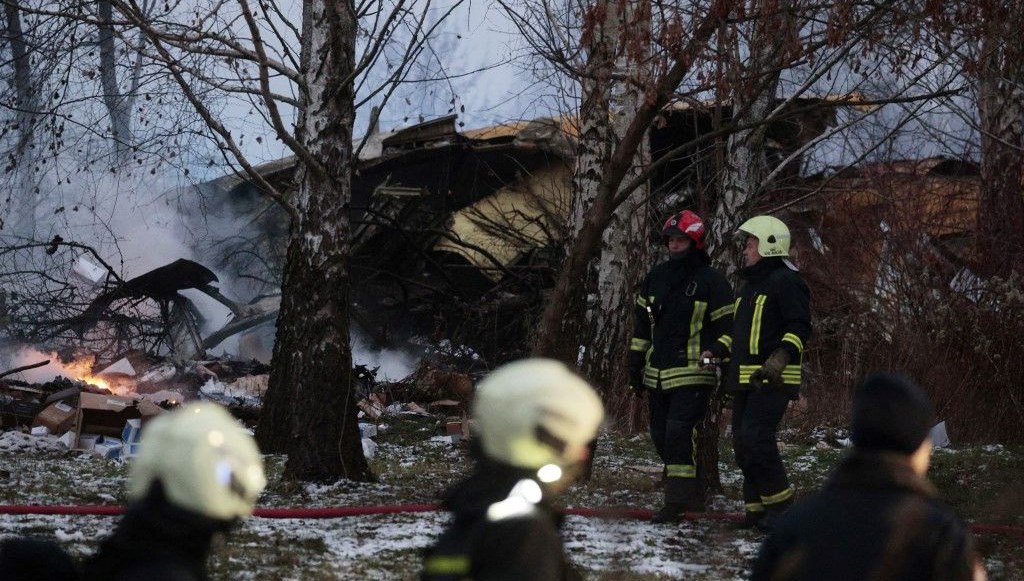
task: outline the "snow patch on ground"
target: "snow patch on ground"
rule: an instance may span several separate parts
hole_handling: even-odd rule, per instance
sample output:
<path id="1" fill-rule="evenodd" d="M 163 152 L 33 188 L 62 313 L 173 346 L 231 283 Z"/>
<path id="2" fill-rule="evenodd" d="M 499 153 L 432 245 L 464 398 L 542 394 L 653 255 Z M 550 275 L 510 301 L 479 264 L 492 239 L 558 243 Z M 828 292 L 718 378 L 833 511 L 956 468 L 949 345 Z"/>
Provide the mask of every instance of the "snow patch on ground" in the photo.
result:
<path id="1" fill-rule="evenodd" d="M 34 436 L 30 434 L 14 431 L 10 431 L 0 434 L 0 451 L 5 452 L 23 453 L 46 452 L 62 452 L 68 450 L 65 446 L 56 440 L 58 438 L 51 436 Z"/>

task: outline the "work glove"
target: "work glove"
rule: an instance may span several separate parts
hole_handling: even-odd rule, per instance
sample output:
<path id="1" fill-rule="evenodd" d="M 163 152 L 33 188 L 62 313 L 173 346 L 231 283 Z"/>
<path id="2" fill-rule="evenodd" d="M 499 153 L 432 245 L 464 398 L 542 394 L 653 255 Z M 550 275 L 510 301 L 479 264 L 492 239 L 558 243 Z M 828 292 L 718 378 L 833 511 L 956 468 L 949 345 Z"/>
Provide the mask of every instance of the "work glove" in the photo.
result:
<path id="1" fill-rule="evenodd" d="M 635 396 L 640 396 L 647 390 L 643 383 L 643 379 L 644 361 L 641 354 L 637 353 L 641 357 L 636 357 L 631 352 L 629 366 L 629 391 Z"/>
<path id="2" fill-rule="evenodd" d="M 755 389 L 760 389 L 766 385 L 778 385 L 782 383 L 782 374 L 784 369 L 790 360 L 790 353 L 783 348 L 779 348 L 774 351 L 762 365 L 762 366 L 751 374 L 750 381 L 751 386 Z"/>

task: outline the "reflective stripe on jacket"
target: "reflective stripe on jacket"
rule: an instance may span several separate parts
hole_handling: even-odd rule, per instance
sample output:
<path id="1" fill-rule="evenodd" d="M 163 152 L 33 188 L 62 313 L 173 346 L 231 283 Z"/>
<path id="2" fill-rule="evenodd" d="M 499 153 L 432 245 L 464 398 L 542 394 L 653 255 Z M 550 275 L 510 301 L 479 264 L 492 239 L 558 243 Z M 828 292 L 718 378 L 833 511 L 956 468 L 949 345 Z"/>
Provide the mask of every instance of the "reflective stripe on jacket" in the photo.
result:
<path id="1" fill-rule="evenodd" d="M 654 267 L 645 279 L 636 299 L 634 334 L 630 345 L 631 357 L 643 359 L 644 386 L 654 389 L 669 389 L 692 385 L 714 385 L 716 378 L 715 371 L 700 369 L 699 355 L 717 342 L 728 345 L 733 313 L 732 290 L 724 276 L 709 266 L 709 260 L 703 251 L 690 250 L 681 258 L 669 260 Z"/>
<path id="2" fill-rule="evenodd" d="M 802 360 L 805 344 L 811 333 L 809 301 L 810 297 L 809 289 L 797 273 L 778 258 L 766 258 L 740 272 L 743 280 L 735 303 L 730 362 L 724 385 L 727 390 L 750 390 L 750 375 L 758 369 L 776 349 L 784 348 L 790 353 L 790 363 L 782 372 L 782 383 L 796 393 L 802 381 Z"/>

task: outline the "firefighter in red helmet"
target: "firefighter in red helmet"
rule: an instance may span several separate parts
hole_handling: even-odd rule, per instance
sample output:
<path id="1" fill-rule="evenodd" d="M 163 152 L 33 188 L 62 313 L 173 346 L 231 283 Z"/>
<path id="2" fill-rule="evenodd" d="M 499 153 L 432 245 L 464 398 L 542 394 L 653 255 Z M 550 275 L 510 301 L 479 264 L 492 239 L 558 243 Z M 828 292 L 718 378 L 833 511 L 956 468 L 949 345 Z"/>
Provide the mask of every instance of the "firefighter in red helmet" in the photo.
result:
<path id="1" fill-rule="evenodd" d="M 635 312 L 636 318 L 630 349 L 630 387 L 636 395 L 647 393 L 649 399 L 651 436 L 656 449 L 664 464 L 665 481 L 663 506 L 654 516 L 654 522 L 670 522 L 679 520 L 685 512 L 704 510 L 704 493 L 697 478 L 695 455 L 695 429 L 706 412 L 710 395 L 717 380 L 715 370 L 701 366 L 700 355 L 718 341 L 727 340 L 732 324 L 733 302 L 732 290 L 724 275 L 712 268 L 704 246 L 705 227 L 701 218 L 694 212 L 687 210 L 671 216 L 664 224 L 661 234 L 670 254 L 670 259 L 654 267 L 647 276 L 638 293 Z"/>

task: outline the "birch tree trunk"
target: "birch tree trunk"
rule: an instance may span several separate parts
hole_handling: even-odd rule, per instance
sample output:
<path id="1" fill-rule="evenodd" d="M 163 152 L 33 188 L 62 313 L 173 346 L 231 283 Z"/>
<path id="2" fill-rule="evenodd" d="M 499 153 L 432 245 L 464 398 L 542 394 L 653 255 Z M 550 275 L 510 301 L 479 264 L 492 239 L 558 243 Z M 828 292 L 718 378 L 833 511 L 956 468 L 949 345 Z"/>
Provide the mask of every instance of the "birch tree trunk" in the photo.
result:
<path id="1" fill-rule="evenodd" d="M 569 228 L 570 236 L 575 240 L 598 192 L 606 161 L 625 135 L 644 98 L 642 83 L 629 81 L 640 78 L 637 57 L 642 57 L 648 42 L 649 14 L 645 4 L 606 2 L 598 9 L 604 20 L 594 31 L 588 61 L 588 73 L 583 83 L 585 100 L 581 110 L 581 136 L 577 170 L 574 176 L 572 210 Z M 581 347 L 580 369 L 607 399 L 622 395 L 622 388 L 628 380 L 625 362 L 632 328 L 632 309 L 637 284 L 646 264 L 647 189 L 643 187 L 631 193 L 626 201 L 615 209 L 608 228 L 603 233 L 598 257 L 591 262 L 584 323 L 572 343 Z M 624 181 L 631 181 L 649 161 L 649 145 L 645 134 L 624 177 Z"/>
<path id="2" fill-rule="evenodd" d="M 1006 275 L 1019 268 L 1024 255 L 1024 51 L 1017 36 L 1024 24 L 1024 1 L 1003 3 L 988 16 L 982 43 L 978 85 L 978 104 L 981 127 L 981 199 L 978 207 L 977 228 L 979 257 L 986 274 Z"/>
<path id="3" fill-rule="evenodd" d="M 704 51 L 707 42 L 723 19 L 729 14 L 732 4 L 726 0 L 715 0 L 708 8 L 706 14 L 696 23 L 686 39 L 673 53 L 673 59 L 662 74 L 647 80 L 646 86 L 650 88 L 631 120 L 623 120 L 626 128 L 618 142 L 613 145 L 602 165 L 600 174 L 593 174 L 596 185 L 592 203 L 586 212 L 574 220 L 575 237 L 568 241 L 566 259 L 548 296 L 535 339 L 533 353 L 539 356 L 553 357 L 571 363 L 577 360 L 577 334 L 567 334 L 585 326 L 585 313 L 586 283 L 592 260 L 599 256 L 604 232 L 612 222 L 620 201 L 617 194 L 622 190 L 625 176 L 633 170 L 636 154 L 646 141 L 648 128 Z"/>
<path id="4" fill-rule="evenodd" d="M 18 0 L 11 0 L 4 3 L 6 36 L 11 52 L 11 60 L 15 75 L 8 80 L 15 95 L 15 102 L 18 110 L 15 114 L 18 136 L 14 150 L 18 166 L 15 179 L 15 197 L 10 206 L 13 211 L 12 222 L 8 230 L 26 238 L 34 238 L 36 231 L 36 220 L 35 211 L 38 204 L 38 198 L 33 179 L 33 169 L 37 160 L 32 143 L 34 138 L 35 116 L 38 106 L 33 90 L 29 52 L 22 23 L 22 12 Z"/>
<path id="5" fill-rule="evenodd" d="M 110 0 L 101 0 L 97 3 L 98 21 L 99 73 L 104 103 L 107 109 L 117 162 L 124 162 L 130 154 L 132 141 L 131 114 L 127 101 L 120 89 L 117 74 L 118 58 L 113 27 L 113 12 Z"/>
<path id="6" fill-rule="evenodd" d="M 352 384 L 351 348 L 349 338 L 349 281 L 350 226 L 346 208 L 351 197 L 352 129 L 355 114 L 353 79 L 357 21 L 352 1 L 306 0 L 303 6 L 301 72 L 308 88 L 297 136 L 317 163 L 305 162 L 300 167 L 298 189 L 282 286 L 282 297 L 269 386 L 261 413 L 257 437 L 263 450 L 288 453 L 285 475 L 305 481 L 332 481 L 340 477 L 363 481 L 372 477 L 362 451 Z"/>

